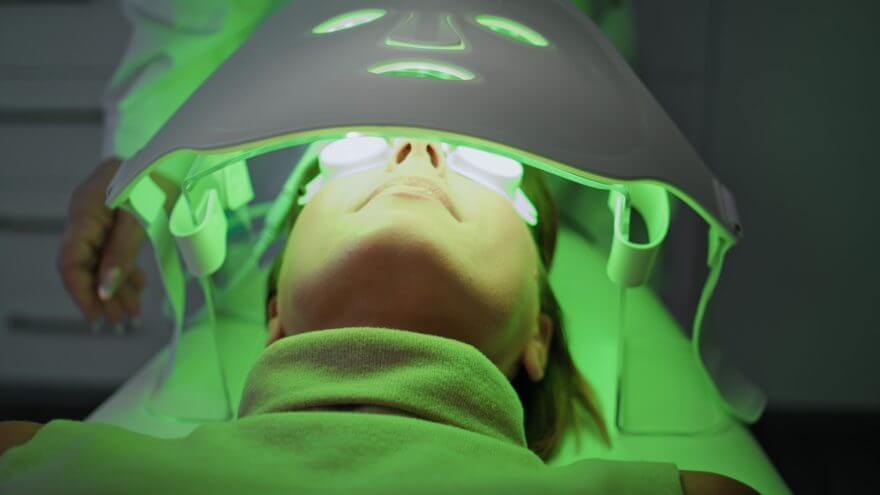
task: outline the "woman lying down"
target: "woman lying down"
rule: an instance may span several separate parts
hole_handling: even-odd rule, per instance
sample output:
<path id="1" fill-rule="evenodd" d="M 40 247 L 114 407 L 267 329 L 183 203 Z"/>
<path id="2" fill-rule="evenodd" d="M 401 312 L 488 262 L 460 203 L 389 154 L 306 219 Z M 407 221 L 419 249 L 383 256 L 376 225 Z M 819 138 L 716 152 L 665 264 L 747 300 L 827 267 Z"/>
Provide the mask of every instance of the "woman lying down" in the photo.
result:
<path id="1" fill-rule="evenodd" d="M 468 178 L 450 171 L 438 143 L 408 139 L 396 141 L 388 166 L 325 183 L 301 210 L 290 215 L 291 233 L 270 277 L 267 306 L 268 344 L 249 374 L 236 421 L 203 425 L 182 439 L 159 439 L 107 425 L 59 420 L 42 425 L 18 422 L 3 423 L 0 434 L 0 493 L 299 494 L 449 494 L 605 494 L 756 493 L 741 483 L 717 474 L 678 470 L 673 463 L 628 462 L 591 459 L 556 468 L 544 464 L 556 451 L 564 428 L 575 419 L 575 401 L 592 414 L 599 439 L 607 436 L 587 382 L 578 373 L 567 350 L 560 311 L 546 278 L 555 249 L 557 217 L 551 198 L 538 174 L 527 167 L 522 188 L 538 209 L 539 223 L 529 227 L 505 197 Z M 419 182 L 433 184 L 436 194 L 428 197 L 411 186 Z"/>

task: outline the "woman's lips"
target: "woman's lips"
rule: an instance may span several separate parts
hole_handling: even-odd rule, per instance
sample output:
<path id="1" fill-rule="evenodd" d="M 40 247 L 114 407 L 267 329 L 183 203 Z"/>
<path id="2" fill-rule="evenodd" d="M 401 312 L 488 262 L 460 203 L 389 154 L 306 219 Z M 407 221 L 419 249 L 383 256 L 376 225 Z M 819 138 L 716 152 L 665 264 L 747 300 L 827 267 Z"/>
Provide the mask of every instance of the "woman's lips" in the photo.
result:
<path id="1" fill-rule="evenodd" d="M 456 211 L 449 197 L 442 188 L 429 179 L 411 176 L 392 179 L 382 184 L 374 190 L 362 205 L 359 210 L 373 199 L 384 192 L 393 193 L 400 193 L 405 196 L 409 195 L 413 195 L 435 199 L 443 204 L 456 220 L 460 221 Z"/>

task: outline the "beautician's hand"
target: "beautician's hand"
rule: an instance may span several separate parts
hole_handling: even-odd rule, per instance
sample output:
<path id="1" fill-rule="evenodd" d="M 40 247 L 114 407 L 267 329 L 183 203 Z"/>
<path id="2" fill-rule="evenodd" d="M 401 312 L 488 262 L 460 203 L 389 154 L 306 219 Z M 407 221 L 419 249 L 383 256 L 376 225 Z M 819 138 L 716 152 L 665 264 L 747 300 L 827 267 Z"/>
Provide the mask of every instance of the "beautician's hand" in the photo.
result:
<path id="1" fill-rule="evenodd" d="M 122 331 L 124 318 L 127 314 L 136 326 L 139 319 L 139 296 L 144 284 L 144 273 L 135 266 L 135 260 L 146 235 L 136 218 L 121 209 L 111 210 L 104 205 L 107 187 L 122 161 L 114 158 L 101 163 L 92 174 L 74 190 L 69 204 L 67 224 L 57 256 L 57 268 L 68 292 L 87 320 L 97 329 L 102 315 L 116 331 Z"/>

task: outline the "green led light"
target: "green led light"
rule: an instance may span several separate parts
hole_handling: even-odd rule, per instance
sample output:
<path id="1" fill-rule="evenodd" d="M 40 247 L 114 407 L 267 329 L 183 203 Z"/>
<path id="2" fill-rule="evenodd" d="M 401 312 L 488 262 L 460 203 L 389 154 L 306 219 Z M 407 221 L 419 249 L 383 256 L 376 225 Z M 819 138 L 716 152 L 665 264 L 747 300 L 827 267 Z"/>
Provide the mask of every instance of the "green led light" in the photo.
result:
<path id="1" fill-rule="evenodd" d="M 384 16 L 387 11 L 380 9 L 363 9 L 334 17 L 316 26 L 312 31 L 315 34 L 323 34 L 330 33 L 352 28 L 361 25 L 371 22 Z"/>
<path id="2" fill-rule="evenodd" d="M 435 62 L 417 61 L 398 61 L 400 62 L 387 63 L 374 66 L 368 69 L 369 72 L 381 75 L 389 75 L 405 77 L 425 78 L 429 78 L 445 80 L 472 80 L 476 76 L 471 72 L 465 69 L 445 64 Z"/>
<path id="3" fill-rule="evenodd" d="M 388 46 L 403 48 L 408 48 L 428 50 L 435 50 L 458 51 L 464 50 L 466 46 L 464 42 L 461 42 L 456 45 L 437 46 L 433 45 L 417 43 L 397 41 L 389 38 L 384 42 Z"/>
<path id="4" fill-rule="evenodd" d="M 447 16 L 445 21 L 449 27 L 459 38 L 459 43 L 455 45 L 433 45 L 425 43 L 407 42 L 395 40 L 390 36 L 385 40 L 385 45 L 400 48 L 409 48 L 427 50 L 436 50 L 459 51 L 467 49 L 463 38 L 453 25 L 451 17 Z"/>
<path id="5" fill-rule="evenodd" d="M 481 25 L 499 34 L 517 41 L 535 46 L 544 47 L 548 46 L 549 42 L 538 32 L 520 23 L 506 18 L 489 15 L 479 15 L 475 17 L 475 21 Z"/>

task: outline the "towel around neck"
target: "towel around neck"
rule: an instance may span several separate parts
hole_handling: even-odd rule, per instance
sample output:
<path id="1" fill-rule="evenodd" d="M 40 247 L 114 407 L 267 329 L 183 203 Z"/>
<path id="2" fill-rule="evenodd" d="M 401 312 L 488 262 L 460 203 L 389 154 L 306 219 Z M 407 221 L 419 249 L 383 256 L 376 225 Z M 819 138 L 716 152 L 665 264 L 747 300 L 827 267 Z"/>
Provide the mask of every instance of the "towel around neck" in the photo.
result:
<path id="1" fill-rule="evenodd" d="M 523 409 L 516 392 L 505 376 L 485 355 L 472 345 L 440 336 L 380 327 L 350 327 L 312 331 L 284 338 L 269 346 L 256 362 L 247 379 L 239 412 L 239 418 L 268 413 L 332 408 L 336 406 L 376 406 L 398 411 L 404 415 L 442 423 L 487 435 L 525 447 Z"/>

